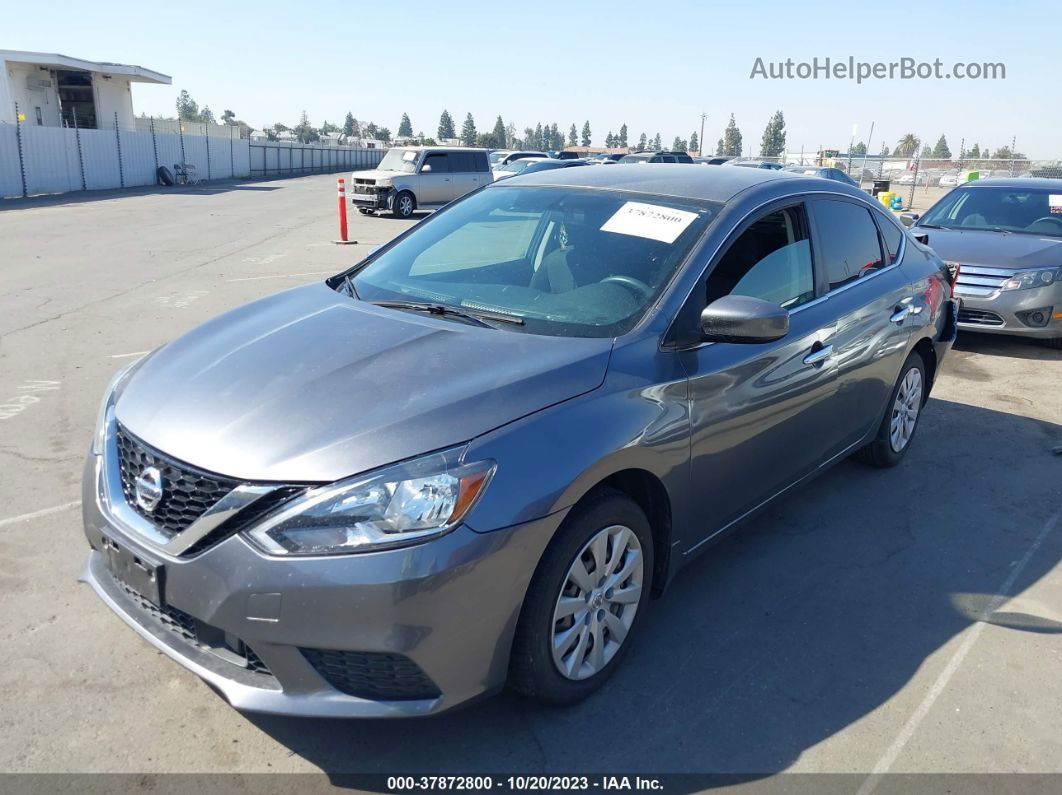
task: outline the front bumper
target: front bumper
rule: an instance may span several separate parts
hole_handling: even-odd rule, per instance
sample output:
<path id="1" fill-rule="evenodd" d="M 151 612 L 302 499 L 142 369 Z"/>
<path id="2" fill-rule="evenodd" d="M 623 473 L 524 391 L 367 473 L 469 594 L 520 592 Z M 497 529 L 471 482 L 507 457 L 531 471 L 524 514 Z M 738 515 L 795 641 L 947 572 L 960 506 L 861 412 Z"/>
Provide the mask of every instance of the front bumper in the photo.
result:
<path id="1" fill-rule="evenodd" d="M 377 210 L 388 209 L 390 205 L 390 198 L 393 191 L 389 189 L 380 189 L 376 191 L 368 193 L 360 193 L 352 192 L 348 195 L 353 206 L 360 208 Z"/>
<path id="2" fill-rule="evenodd" d="M 404 549 L 331 557 L 282 559 L 262 555 L 236 534 L 192 557 L 173 557 L 123 530 L 97 499 L 103 458 L 88 456 L 83 487 L 83 527 L 92 550 L 81 578 L 131 627 L 160 650 L 196 674 L 240 710 L 288 715 L 342 717 L 397 717 L 433 714 L 501 688 L 506 680 L 511 641 L 526 589 L 542 552 L 563 517 L 563 512 L 519 526 L 482 534 L 463 526 L 436 540 Z M 372 659 L 410 660 L 434 686 L 435 695 L 423 698 L 382 698 L 358 696 L 337 688 L 311 660 L 323 650 L 373 655 Z M 144 562 L 164 567 L 163 605 L 156 607 L 121 584 L 108 570 L 102 550 L 105 537 L 116 541 Z M 233 655 L 233 645 L 246 653 Z"/>
<path id="3" fill-rule="evenodd" d="M 1043 287 L 1021 290 L 996 291 L 988 296 L 974 296 L 957 291 L 955 296 L 962 299 L 959 329 L 981 333 L 1015 335 L 1045 339 L 1062 337 L 1062 283 L 1056 282 Z M 1031 326 L 1019 317 L 1019 313 L 1030 312 L 1043 309 L 1049 316 L 1045 326 Z"/>

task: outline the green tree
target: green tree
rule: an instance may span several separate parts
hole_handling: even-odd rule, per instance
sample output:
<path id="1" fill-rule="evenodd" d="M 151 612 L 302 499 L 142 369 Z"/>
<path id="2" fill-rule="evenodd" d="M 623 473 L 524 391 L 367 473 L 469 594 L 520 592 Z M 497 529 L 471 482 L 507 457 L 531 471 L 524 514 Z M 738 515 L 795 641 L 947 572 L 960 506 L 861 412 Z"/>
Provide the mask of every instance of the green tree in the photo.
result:
<path id="1" fill-rule="evenodd" d="M 338 132 L 342 129 L 336 125 L 331 123 L 327 121 L 323 121 L 319 129 L 319 133 L 322 135 Z"/>
<path id="2" fill-rule="evenodd" d="M 672 151 L 677 151 L 684 152 L 688 151 L 689 146 L 688 141 L 677 136 L 676 136 L 673 142 Z"/>
<path id="3" fill-rule="evenodd" d="M 567 143 L 569 147 L 574 147 L 578 145 L 578 132 L 575 124 L 573 122 L 568 133 Z"/>
<path id="4" fill-rule="evenodd" d="M 378 129 L 377 134 L 378 139 L 385 143 L 390 143 L 392 139 L 392 134 L 389 128 L 383 127 Z"/>
<path id="5" fill-rule="evenodd" d="M 182 89 L 176 101 L 176 107 L 178 118 L 183 121 L 198 121 L 200 117 L 198 104 L 189 94 L 187 90 Z"/>
<path id="6" fill-rule="evenodd" d="M 888 146 L 886 145 L 887 146 L 883 146 L 882 153 L 881 152 L 882 157 L 886 157 L 890 155 L 890 150 Z"/>
<path id="7" fill-rule="evenodd" d="M 917 151 L 921 142 L 919 138 L 911 132 L 903 136 L 897 143 L 895 154 L 901 157 L 909 157 Z"/>
<path id="8" fill-rule="evenodd" d="M 410 118 L 407 113 L 403 113 L 399 124 L 397 133 L 399 137 L 413 137 L 413 130 Z"/>
<path id="9" fill-rule="evenodd" d="M 560 132 L 558 124 L 555 122 L 550 125 L 550 131 L 549 135 L 550 139 L 548 148 L 554 151 L 558 151 L 564 148 L 564 135 Z"/>
<path id="10" fill-rule="evenodd" d="M 440 117 L 437 133 L 439 139 L 442 140 L 452 139 L 456 137 L 455 125 L 452 116 L 444 109 Z"/>
<path id="11" fill-rule="evenodd" d="M 637 152 L 642 152 L 646 150 L 647 144 L 647 136 L 644 132 L 640 134 L 639 141 L 637 147 Z"/>
<path id="12" fill-rule="evenodd" d="M 743 144 L 741 131 L 736 124 L 734 115 L 731 113 L 722 141 L 722 155 L 733 157 L 741 157 Z"/>
<path id="13" fill-rule="evenodd" d="M 213 113 L 207 104 L 200 113 L 199 120 L 204 123 L 214 124 L 216 121 Z"/>
<path id="14" fill-rule="evenodd" d="M 942 134 L 938 140 L 932 151 L 932 155 L 934 158 L 945 159 L 951 159 L 952 154 L 946 140 L 946 137 Z"/>
<path id="15" fill-rule="evenodd" d="M 300 116 L 300 121 L 292 131 L 295 135 L 297 140 L 302 143 L 309 143 L 320 140 L 317 130 L 313 128 L 308 119 L 307 113 L 304 109 Z"/>
<path id="16" fill-rule="evenodd" d="M 623 148 L 628 148 L 628 128 L 625 122 L 619 130 L 618 138 L 615 142 L 616 146 Z"/>
<path id="17" fill-rule="evenodd" d="M 538 123 L 534 131 L 533 144 L 533 148 L 540 150 L 545 148 L 543 128 L 543 124 Z"/>
<path id="18" fill-rule="evenodd" d="M 535 130 L 530 127 L 524 129 L 524 138 L 521 144 L 523 148 L 531 149 L 536 148 L 535 143 Z"/>
<path id="19" fill-rule="evenodd" d="M 766 125 L 761 141 L 760 154 L 766 157 L 776 157 L 784 153 L 786 137 L 784 116 L 780 110 L 775 112 Z"/>
<path id="20" fill-rule="evenodd" d="M 851 153 L 854 155 L 862 155 L 867 153 L 867 147 L 864 142 L 860 141 L 851 148 Z"/>
<path id="21" fill-rule="evenodd" d="M 489 148 L 503 148 L 507 146 L 507 131 L 502 117 L 499 115 L 496 120 L 491 136 L 493 143 L 489 145 Z"/>
<path id="22" fill-rule="evenodd" d="M 477 132 L 475 123 L 471 113 L 467 113 L 466 118 L 462 126 L 460 137 L 461 143 L 465 146 L 474 146 L 477 138 Z"/>
<path id="23" fill-rule="evenodd" d="M 724 156 L 724 142 L 723 138 L 719 138 L 717 144 L 716 153 L 715 151 L 716 156 Z"/>
<path id="24" fill-rule="evenodd" d="M 689 150 L 695 152 L 700 153 L 700 142 L 696 131 L 691 133 L 689 141 Z"/>
<path id="25" fill-rule="evenodd" d="M 923 159 L 932 157 L 932 149 L 927 145 L 923 146 L 921 151 L 919 157 Z"/>
<path id="26" fill-rule="evenodd" d="M 610 130 L 605 137 L 605 148 L 612 148 L 614 144 L 614 138 L 613 134 Z"/>
<path id="27" fill-rule="evenodd" d="M 349 110 L 346 115 L 343 127 L 343 134 L 351 138 L 354 134 L 354 126 L 356 121 L 351 112 Z"/>
<path id="28" fill-rule="evenodd" d="M 232 126 L 236 126 L 236 115 L 231 109 L 224 109 L 221 118 L 221 123 L 225 125 Z"/>
<path id="29" fill-rule="evenodd" d="M 378 129 L 374 122 L 368 122 L 363 129 L 365 137 L 369 139 L 378 139 Z"/>
<path id="30" fill-rule="evenodd" d="M 653 151 L 662 151 L 663 148 L 662 143 L 661 134 L 658 132 L 653 139 L 652 148 Z"/>
<path id="31" fill-rule="evenodd" d="M 591 144 L 591 129 L 588 120 L 584 122 L 581 133 L 581 145 L 588 148 Z"/>
<path id="32" fill-rule="evenodd" d="M 971 159 L 977 159 L 982 156 L 979 144 L 975 142 L 969 151 L 967 156 Z"/>

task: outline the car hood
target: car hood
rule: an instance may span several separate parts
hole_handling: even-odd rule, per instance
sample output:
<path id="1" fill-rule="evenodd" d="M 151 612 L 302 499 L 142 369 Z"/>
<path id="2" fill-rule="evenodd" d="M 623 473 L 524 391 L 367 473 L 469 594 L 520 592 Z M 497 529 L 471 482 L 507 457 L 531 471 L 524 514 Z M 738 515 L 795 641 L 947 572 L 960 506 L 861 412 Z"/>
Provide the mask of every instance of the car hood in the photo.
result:
<path id="1" fill-rule="evenodd" d="M 1062 238 L 1052 238 L 1029 234 L 1007 234 L 989 231 L 928 228 L 916 225 L 917 230 L 928 235 L 929 245 L 942 259 L 963 264 L 982 265 L 1013 269 L 1056 266 L 1062 264 Z"/>
<path id="2" fill-rule="evenodd" d="M 604 380 L 613 340 L 546 337 L 370 305 L 339 294 L 320 282 L 280 293 L 217 317 L 156 351 L 134 374 L 116 401 L 116 417 L 131 433 L 170 456 L 206 470 L 244 480 L 306 482 L 334 480 L 468 440 L 525 415 L 597 388 Z"/>
<path id="3" fill-rule="evenodd" d="M 405 172 L 391 171 L 369 170 L 367 171 L 358 171 L 351 174 L 351 183 L 354 184 L 354 180 L 370 180 L 377 181 L 381 179 L 387 179 L 416 176 Z"/>

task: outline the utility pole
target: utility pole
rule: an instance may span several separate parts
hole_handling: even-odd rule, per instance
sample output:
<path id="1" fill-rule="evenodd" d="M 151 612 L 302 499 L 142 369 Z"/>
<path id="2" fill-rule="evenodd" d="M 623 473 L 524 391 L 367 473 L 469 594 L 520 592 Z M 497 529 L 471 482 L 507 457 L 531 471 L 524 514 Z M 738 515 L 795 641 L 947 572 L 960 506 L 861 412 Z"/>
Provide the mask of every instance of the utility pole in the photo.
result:
<path id="1" fill-rule="evenodd" d="M 869 147 L 872 140 L 875 124 L 872 120 L 870 131 L 864 152 L 864 155 L 861 168 L 861 176 L 859 182 L 860 186 L 862 183 L 862 175 L 865 170 L 868 152 L 869 152 Z"/>
<path id="2" fill-rule="evenodd" d="M 700 138 L 698 140 L 698 155 L 703 157 L 704 147 L 704 128 L 707 114 L 702 111 L 701 118 Z"/>

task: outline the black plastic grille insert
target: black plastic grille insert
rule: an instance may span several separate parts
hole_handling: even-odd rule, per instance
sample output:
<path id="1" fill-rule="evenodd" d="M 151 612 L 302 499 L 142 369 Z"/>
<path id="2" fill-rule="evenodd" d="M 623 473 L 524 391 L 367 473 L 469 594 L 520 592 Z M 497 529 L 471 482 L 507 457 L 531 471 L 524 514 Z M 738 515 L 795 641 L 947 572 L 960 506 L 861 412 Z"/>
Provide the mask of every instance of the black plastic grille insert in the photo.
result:
<path id="1" fill-rule="evenodd" d="M 358 652 L 301 648 L 301 652 L 320 675 L 337 690 L 349 695 L 372 700 L 402 700 L 433 699 L 439 697 L 440 692 L 435 684 L 414 662 L 403 655 L 377 652 Z"/>

